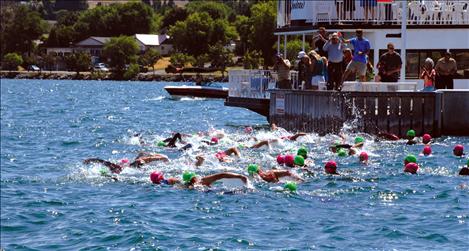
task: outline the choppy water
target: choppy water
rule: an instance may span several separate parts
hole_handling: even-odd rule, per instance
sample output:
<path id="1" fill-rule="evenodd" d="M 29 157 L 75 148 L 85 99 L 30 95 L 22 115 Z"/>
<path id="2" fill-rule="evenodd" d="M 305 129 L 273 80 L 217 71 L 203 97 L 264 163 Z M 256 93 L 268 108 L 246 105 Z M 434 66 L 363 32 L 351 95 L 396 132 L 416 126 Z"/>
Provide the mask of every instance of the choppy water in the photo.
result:
<path id="1" fill-rule="evenodd" d="M 212 156 L 216 151 L 234 145 L 247 138 L 242 128 L 248 125 L 254 126 L 257 139 L 267 139 L 280 136 L 267 130 L 267 122 L 263 117 L 242 109 L 223 107 L 223 100 L 184 99 L 172 101 L 162 88 L 166 83 L 10 80 L 1 79 L 1 247 L 7 250 L 154 250 L 234 250 L 306 250 L 310 249 L 375 250 L 468 250 L 469 178 L 456 175 L 467 160 L 451 156 L 452 145 L 460 143 L 469 148 L 469 137 L 446 137 L 437 139 L 433 146 L 433 157 L 418 157 L 422 168 L 417 176 L 402 173 L 402 160 L 407 153 L 419 154 L 423 145 L 407 146 L 402 142 L 393 143 L 375 142 L 368 134 L 365 149 L 371 155 L 369 166 L 360 165 L 355 157 L 338 158 L 326 149 L 338 137 L 331 135 L 322 138 L 312 134 L 295 142 L 285 142 L 269 149 L 257 150 L 242 150 L 243 157 L 231 163 L 220 164 Z M 302 175 L 307 181 L 299 185 L 297 194 L 281 192 L 280 186 L 253 181 L 254 189 L 233 188 L 231 183 L 218 184 L 211 190 L 186 190 L 149 184 L 148 175 L 153 170 L 163 170 L 168 175 L 180 175 L 181 170 L 195 170 L 193 164 L 194 156 L 204 151 L 207 157 L 206 164 L 195 171 L 202 175 L 224 170 L 245 173 L 246 164 L 255 162 L 266 168 L 275 166 L 275 155 L 294 150 L 300 145 L 309 146 L 314 176 Z M 169 164 L 157 163 L 140 170 L 126 169 L 116 182 L 99 175 L 99 165 L 84 165 L 80 162 L 87 157 L 99 157 L 117 162 L 123 158 L 132 158 L 141 150 L 166 153 L 172 160 Z M 198 150 L 199 136 L 187 137 L 196 147 L 186 153 L 154 147 L 154 143 L 176 131 L 191 134 L 212 129 L 223 130 L 226 134 L 220 145 Z M 340 176 L 327 176 L 322 171 L 322 164 L 329 159 L 338 160 Z M 139 132 L 147 144 L 141 145 L 131 136 Z"/>

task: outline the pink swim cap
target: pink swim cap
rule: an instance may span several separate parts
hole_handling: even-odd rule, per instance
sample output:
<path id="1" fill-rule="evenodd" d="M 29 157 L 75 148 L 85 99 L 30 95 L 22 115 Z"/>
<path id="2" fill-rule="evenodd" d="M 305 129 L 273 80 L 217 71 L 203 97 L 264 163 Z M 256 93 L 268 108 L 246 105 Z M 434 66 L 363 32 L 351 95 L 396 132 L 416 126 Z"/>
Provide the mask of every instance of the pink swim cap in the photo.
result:
<path id="1" fill-rule="evenodd" d="M 361 152 L 359 156 L 360 161 L 364 162 L 362 161 L 367 161 L 368 159 L 368 154 L 365 152 Z"/>
<path id="2" fill-rule="evenodd" d="M 150 179 L 152 182 L 152 183 L 156 184 L 160 184 L 163 179 L 164 181 L 164 177 L 162 172 L 155 171 L 150 174 Z"/>
<path id="3" fill-rule="evenodd" d="M 429 134 L 424 134 L 422 137 L 422 142 L 425 144 L 431 143 L 430 142 L 432 138 Z"/>
<path id="4" fill-rule="evenodd" d="M 454 155 L 457 156 L 462 156 L 464 152 L 464 148 L 463 145 L 458 144 L 458 145 L 455 146 L 453 150 Z"/>
<path id="5" fill-rule="evenodd" d="M 244 130 L 245 133 L 252 133 L 253 132 L 253 128 L 249 126 L 247 127 L 245 127 Z"/>
<path id="6" fill-rule="evenodd" d="M 409 163 L 405 166 L 404 171 L 404 172 L 408 172 L 414 174 L 416 174 L 419 168 L 419 166 L 415 163 Z"/>
<path id="7" fill-rule="evenodd" d="M 292 155 L 287 155 L 284 157 L 285 159 L 284 161 L 286 165 L 290 167 L 294 167 L 294 156 Z"/>
<path id="8" fill-rule="evenodd" d="M 285 163 L 285 156 L 284 155 L 280 155 L 280 153 L 277 157 L 277 163 L 281 165 Z"/>
<path id="9" fill-rule="evenodd" d="M 122 158 L 120 162 L 123 164 L 125 164 L 129 162 L 130 161 L 126 158 L 123 159 Z"/>
<path id="10" fill-rule="evenodd" d="M 425 155 L 430 155 L 432 152 L 432 150 L 430 146 L 425 146 L 423 149 L 422 153 Z"/>
<path id="11" fill-rule="evenodd" d="M 335 161 L 328 161 L 325 165 L 325 172 L 329 174 L 337 174 L 336 169 L 337 171 L 337 165 Z"/>
<path id="12" fill-rule="evenodd" d="M 216 137 L 212 137 L 211 140 L 211 142 L 217 144 L 219 141 L 220 140 Z"/>

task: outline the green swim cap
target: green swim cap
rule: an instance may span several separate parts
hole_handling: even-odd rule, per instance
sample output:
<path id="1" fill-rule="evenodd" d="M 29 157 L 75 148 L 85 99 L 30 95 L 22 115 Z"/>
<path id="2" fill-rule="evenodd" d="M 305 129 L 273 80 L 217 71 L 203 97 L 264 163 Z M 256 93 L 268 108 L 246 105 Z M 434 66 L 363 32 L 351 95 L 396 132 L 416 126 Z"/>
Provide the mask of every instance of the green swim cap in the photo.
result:
<path id="1" fill-rule="evenodd" d="M 469 167 L 469 159 L 468 157 L 466 165 Z"/>
<path id="2" fill-rule="evenodd" d="M 196 174 L 193 172 L 186 171 L 184 172 L 182 177 L 184 182 L 187 183 L 191 182 L 191 181 L 195 176 L 196 178 Z"/>
<path id="3" fill-rule="evenodd" d="M 297 154 L 298 155 L 302 156 L 303 158 L 307 158 L 307 154 L 308 150 L 304 147 L 302 147 L 298 149 Z"/>
<path id="4" fill-rule="evenodd" d="M 298 156 L 295 156 L 294 160 L 294 164 L 300 166 L 304 166 L 304 157 L 300 155 L 296 155 Z"/>
<path id="5" fill-rule="evenodd" d="M 99 169 L 99 173 L 103 176 L 105 176 L 109 175 L 109 171 L 108 168 L 103 168 L 105 167 Z"/>
<path id="6" fill-rule="evenodd" d="M 162 141 L 159 141 L 157 144 L 158 147 L 165 147 L 166 145 L 166 143 Z"/>
<path id="7" fill-rule="evenodd" d="M 341 149 L 343 148 L 339 149 L 337 153 L 338 153 L 338 156 L 343 157 L 347 156 L 347 152 L 343 149 Z"/>
<path id="8" fill-rule="evenodd" d="M 287 182 L 286 184 L 285 182 L 284 189 L 291 191 L 289 192 L 295 192 L 297 189 L 297 184 L 294 182 Z"/>
<path id="9" fill-rule="evenodd" d="M 251 175 L 255 174 L 253 173 L 257 173 L 259 172 L 259 168 L 257 164 L 249 164 L 248 167 L 248 173 Z"/>
<path id="10" fill-rule="evenodd" d="M 405 161 L 409 163 L 417 163 L 417 158 L 413 155 L 410 154 L 406 156 Z"/>
<path id="11" fill-rule="evenodd" d="M 355 138 L 355 144 L 363 143 L 364 142 L 364 138 L 360 136 L 359 136 Z"/>
<path id="12" fill-rule="evenodd" d="M 412 130 L 408 130 L 406 134 L 408 138 L 409 137 L 415 137 L 416 135 L 415 131 L 411 129 Z"/>

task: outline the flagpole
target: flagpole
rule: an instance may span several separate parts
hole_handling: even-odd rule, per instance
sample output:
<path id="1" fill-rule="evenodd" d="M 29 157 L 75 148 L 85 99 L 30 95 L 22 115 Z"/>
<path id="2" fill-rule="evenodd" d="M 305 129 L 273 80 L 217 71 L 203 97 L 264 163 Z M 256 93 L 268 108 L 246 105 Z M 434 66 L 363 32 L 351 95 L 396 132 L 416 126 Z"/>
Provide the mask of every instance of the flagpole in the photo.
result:
<path id="1" fill-rule="evenodd" d="M 401 50 L 402 66 L 400 75 L 401 81 L 405 81 L 406 79 L 405 73 L 406 71 L 406 61 L 407 57 L 406 57 L 407 37 L 407 18 L 408 12 L 407 7 L 407 1 L 402 1 L 402 13 L 401 34 Z"/>

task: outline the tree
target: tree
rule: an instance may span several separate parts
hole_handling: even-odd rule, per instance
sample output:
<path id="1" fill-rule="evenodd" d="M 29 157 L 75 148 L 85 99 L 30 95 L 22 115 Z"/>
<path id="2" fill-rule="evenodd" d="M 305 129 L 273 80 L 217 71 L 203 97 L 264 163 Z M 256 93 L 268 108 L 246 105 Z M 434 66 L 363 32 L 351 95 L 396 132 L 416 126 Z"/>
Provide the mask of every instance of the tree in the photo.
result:
<path id="1" fill-rule="evenodd" d="M 287 58 L 292 62 L 297 59 L 298 52 L 303 50 L 302 47 L 302 40 L 298 39 L 293 39 L 295 40 L 288 41 L 287 44 Z M 308 52 L 310 51 L 310 46 L 306 41 L 305 43 L 305 51 Z"/>
<path id="2" fill-rule="evenodd" d="M 227 21 L 222 19 L 213 20 L 207 13 L 204 12 L 200 13 L 193 13 L 183 22 L 179 21 L 169 30 L 173 40 L 173 44 L 178 51 L 192 55 L 196 57 L 200 55 L 208 52 L 209 46 L 219 43 L 224 45 L 237 36 L 235 29 L 229 25 Z"/>
<path id="3" fill-rule="evenodd" d="M 194 1 L 196 2 L 191 2 L 189 3 L 185 6 L 189 14 L 205 12 L 209 14 L 212 19 L 227 19 L 231 11 L 228 7 L 228 6 L 223 3 L 219 2 L 207 1 Z"/>
<path id="4" fill-rule="evenodd" d="M 272 60 L 274 53 L 273 47 L 276 41 L 274 33 L 276 26 L 276 6 L 275 1 L 270 1 L 268 2 L 261 2 L 256 4 L 251 7 L 251 13 L 250 22 L 252 25 L 252 30 L 250 38 L 252 45 L 252 49 L 257 50 L 261 52 L 264 59 L 264 64 L 268 65 L 272 65 Z"/>
<path id="5" fill-rule="evenodd" d="M 159 52 L 152 48 L 151 48 L 147 50 L 146 50 L 144 54 L 140 55 L 138 62 L 139 64 L 145 66 L 151 66 L 154 73 L 154 66 L 161 57 Z"/>
<path id="6" fill-rule="evenodd" d="M 41 60 L 42 62 L 40 66 L 42 68 L 47 69 L 50 71 L 51 71 L 55 68 L 57 60 L 57 56 L 54 54 L 48 53 L 50 54 L 45 54 L 41 56 Z"/>
<path id="7" fill-rule="evenodd" d="M 118 77 L 123 73 L 127 65 L 137 62 L 137 55 L 139 52 L 139 47 L 137 43 L 133 37 L 125 36 L 121 36 L 119 37 L 114 37 L 104 44 L 103 52 L 103 56 L 108 59 L 110 65 Z"/>
<path id="8" fill-rule="evenodd" d="M 162 27 L 165 28 L 169 27 L 173 25 L 178 21 L 183 21 L 187 18 L 188 14 L 186 10 L 186 9 L 181 8 L 178 7 L 171 9 L 165 13 L 163 18 L 162 21 Z"/>
<path id="9" fill-rule="evenodd" d="M 209 51 L 209 57 L 211 61 L 211 65 L 212 67 L 221 69 L 222 73 L 222 77 L 223 76 L 227 66 L 232 64 L 233 63 L 232 59 L 234 55 L 226 48 L 221 44 L 217 44 L 213 46 L 210 46 Z"/>
<path id="10" fill-rule="evenodd" d="M 237 48 L 236 51 L 238 55 L 244 55 L 246 52 L 249 46 L 249 37 L 251 33 L 252 27 L 251 23 L 249 22 L 249 18 L 245 16 L 237 16 L 236 18 L 235 25 L 238 35 L 239 33 L 239 38 L 240 42 L 237 44 Z"/>
<path id="11" fill-rule="evenodd" d="M 243 63 L 244 69 L 258 69 L 260 65 L 264 64 L 260 53 L 256 51 L 247 51 L 244 56 L 243 59 Z"/>
<path id="12" fill-rule="evenodd" d="M 170 62 L 171 64 L 177 67 L 182 67 L 190 64 L 192 65 L 196 63 L 196 61 L 194 57 L 183 53 L 174 53 L 171 55 Z"/>
<path id="13" fill-rule="evenodd" d="M 3 58 L 3 67 L 11 71 L 13 70 L 17 70 L 18 66 L 20 66 L 23 62 L 22 56 L 16 53 L 7 53 Z"/>
<path id="14" fill-rule="evenodd" d="M 35 45 L 33 41 L 39 38 L 43 34 L 47 27 L 46 22 L 41 17 L 39 13 L 30 9 L 24 5 L 13 5 L 9 6 L 2 6 L 1 11 L 1 27 L 0 38 L 2 46 L 1 49 L 2 56 L 6 53 L 12 52 L 23 53 L 31 52 Z"/>
<path id="15" fill-rule="evenodd" d="M 91 66 L 91 58 L 90 54 L 83 52 L 75 52 L 70 55 L 65 57 L 65 63 L 68 69 L 75 71 L 77 76 L 78 76 L 80 72 L 86 71 L 90 70 Z"/>

